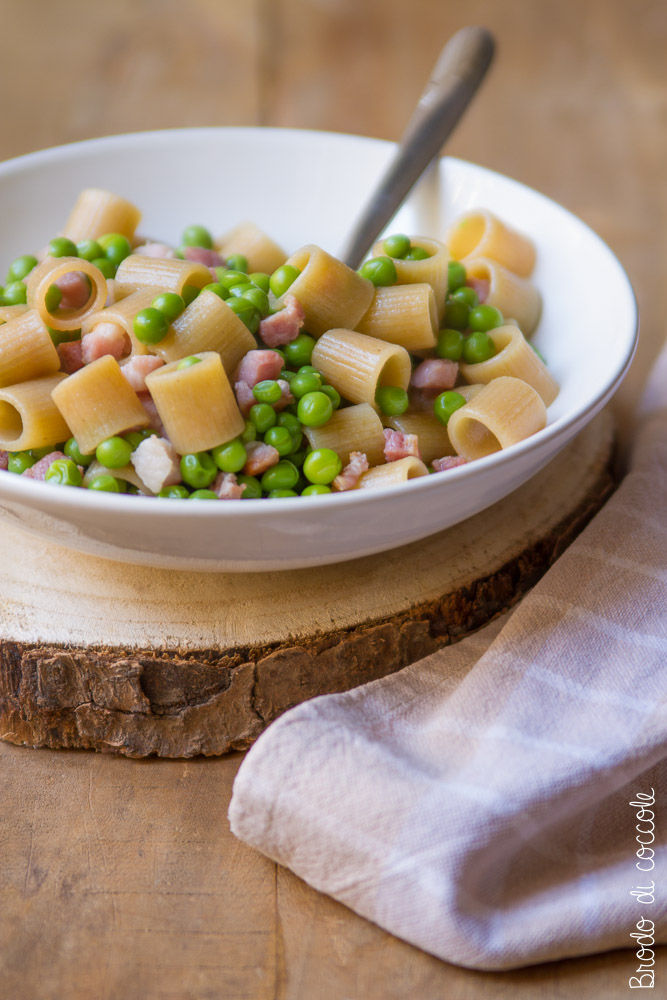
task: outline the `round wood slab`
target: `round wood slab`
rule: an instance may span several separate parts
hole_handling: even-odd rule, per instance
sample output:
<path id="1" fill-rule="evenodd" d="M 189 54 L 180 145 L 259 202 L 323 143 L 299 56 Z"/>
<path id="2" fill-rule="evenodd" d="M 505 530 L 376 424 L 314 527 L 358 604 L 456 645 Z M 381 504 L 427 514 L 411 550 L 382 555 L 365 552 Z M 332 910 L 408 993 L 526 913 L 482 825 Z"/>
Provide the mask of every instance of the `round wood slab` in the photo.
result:
<path id="1" fill-rule="evenodd" d="M 96 749 L 138 757 L 212 755 L 247 747 L 272 720 L 291 706 L 319 694 L 342 691 L 397 670 L 476 629 L 517 601 L 537 580 L 605 500 L 613 487 L 609 470 L 613 438 L 612 419 L 604 412 L 537 476 L 506 499 L 457 526 L 422 541 L 379 555 L 319 569 L 246 575 L 175 572 L 96 559 L 30 536 L 4 524 L 0 573 L 0 737 L 21 745 Z"/>

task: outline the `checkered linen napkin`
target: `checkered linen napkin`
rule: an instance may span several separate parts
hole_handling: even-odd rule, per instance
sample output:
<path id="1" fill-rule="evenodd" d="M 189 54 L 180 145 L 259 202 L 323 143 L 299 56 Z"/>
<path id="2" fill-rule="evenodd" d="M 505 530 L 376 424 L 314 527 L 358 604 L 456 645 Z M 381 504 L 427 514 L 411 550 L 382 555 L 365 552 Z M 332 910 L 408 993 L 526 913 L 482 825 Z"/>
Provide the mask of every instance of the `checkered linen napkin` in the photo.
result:
<path id="1" fill-rule="evenodd" d="M 239 769 L 229 814 L 234 833 L 314 886 L 399 937 L 447 961 L 478 969 L 504 969 L 636 944 L 630 936 L 641 919 L 654 924 L 653 938 L 667 940 L 667 824 L 658 817 L 667 811 L 667 348 L 655 369 L 644 402 L 629 473 L 608 503 L 511 615 L 393 675 L 345 693 L 316 698 L 284 714 L 259 738 Z M 655 882 L 655 897 L 632 893 Z"/>

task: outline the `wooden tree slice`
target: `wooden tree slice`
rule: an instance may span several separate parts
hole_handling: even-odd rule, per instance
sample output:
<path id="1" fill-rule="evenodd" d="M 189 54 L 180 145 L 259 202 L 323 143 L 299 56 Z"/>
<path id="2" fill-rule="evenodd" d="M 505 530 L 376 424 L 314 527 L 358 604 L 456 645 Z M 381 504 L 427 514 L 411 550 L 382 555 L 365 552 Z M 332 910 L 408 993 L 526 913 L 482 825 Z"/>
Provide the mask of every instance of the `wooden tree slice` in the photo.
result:
<path id="1" fill-rule="evenodd" d="M 246 575 L 174 572 L 112 562 L 69 551 L 3 525 L 2 614 L 0 629 L 0 736 L 11 742 L 33 746 L 88 748 L 139 757 L 213 755 L 247 747 L 272 720 L 291 706 L 316 695 L 345 690 L 397 670 L 476 629 L 517 601 L 537 580 L 607 498 L 613 486 L 609 470 L 613 439 L 611 419 L 603 413 L 535 478 L 490 509 L 435 536 L 383 554 L 318 569 Z"/>

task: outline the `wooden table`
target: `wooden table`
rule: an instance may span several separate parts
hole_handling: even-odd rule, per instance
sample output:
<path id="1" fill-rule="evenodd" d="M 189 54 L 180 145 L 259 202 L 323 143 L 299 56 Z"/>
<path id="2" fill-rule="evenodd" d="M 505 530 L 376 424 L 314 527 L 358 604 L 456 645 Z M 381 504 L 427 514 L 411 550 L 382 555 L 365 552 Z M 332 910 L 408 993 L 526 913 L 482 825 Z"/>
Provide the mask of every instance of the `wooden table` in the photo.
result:
<path id="1" fill-rule="evenodd" d="M 666 5 L 646 0 L 470 0 L 465 6 L 425 0 L 121 0 L 105 4 L 81 0 L 4 0 L 0 52 L 4 99 L 0 158 L 104 133 L 183 125 L 252 124 L 314 127 L 397 138 L 444 39 L 465 23 L 486 24 L 499 40 L 496 68 L 447 150 L 514 176 L 560 201 L 590 223 L 614 248 L 631 275 L 642 310 L 642 336 L 635 364 L 617 400 L 622 427 L 664 337 L 667 207 L 664 167 L 667 157 Z M 27 751 L 0 743 L 0 995 L 15 1000 L 121 1000 L 204 1000 L 276 997 L 304 1000 L 469 997 L 625 997 L 634 959 L 628 951 L 498 975 L 473 973 L 447 965 L 393 938 L 236 841 L 229 832 L 225 812 L 239 759 L 139 762 L 83 753 Z"/>

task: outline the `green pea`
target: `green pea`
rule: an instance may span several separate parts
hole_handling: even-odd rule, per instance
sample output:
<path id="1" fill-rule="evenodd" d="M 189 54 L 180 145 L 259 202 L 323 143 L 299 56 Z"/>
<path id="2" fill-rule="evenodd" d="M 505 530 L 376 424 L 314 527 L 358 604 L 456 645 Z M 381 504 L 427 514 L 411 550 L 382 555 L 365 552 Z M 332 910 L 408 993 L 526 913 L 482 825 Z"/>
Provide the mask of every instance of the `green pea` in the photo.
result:
<path id="1" fill-rule="evenodd" d="M 80 329 L 69 331 L 56 330 L 48 326 L 47 327 L 48 332 L 55 347 L 62 343 L 72 342 L 81 339 L 81 331 Z"/>
<path id="2" fill-rule="evenodd" d="M 213 245 L 212 237 L 209 231 L 202 225 L 193 224 L 185 228 L 182 235 L 181 244 L 185 246 L 201 247 L 207 249 L 212 249 Z"/>
<path id="3" fill-rule="evenodd" d="M 246 444 L 257 439 L 257 428 L 250 420 L 246 420 L 244 429 L 240 436 L 240 439 L 242 443 Z"/>
<path id="4" fill-rule="evenodd" d="M 502 313 L 495 307 L 488 305 L 479 305 L 470 310 L 468 321 L 471 330 L 476 331 L 487 331 L 497 327 L 503 325 L 504 321 Z"/>
<path id="5" fill-rule="evenodd" d="M 130 445 L 134 452 L 142 442 L 149 437 L 157 435 L 157 431 L 150 429 L 143 429 L 145 430 L 131 431 L 123 435 L 124 440 Z M 74 458 L 74 454 L 70 457 Z"/>
<path id="6" fill-rule="evenodd" d="M 229 256 L 226 260 L 226 266 L 231 269 L 247 274 L 248 270 L 248 260 L 243 254 L 237 253 Z"/>
<path id="7" fill-rule="evenodd" d="M 218 468 L 225 473 L 237 473 L 243 468 L 247 460 L 247 452 L 242 441 L 237 438 L 213 449 L 211 453 L 213 459 Z"/>
<path id="8" fill-rule="evenodd" d="M 465 404 L 466 400 L 460 393 L 453 391 L 446 391 L 437 395 L 433 405 L 435 415 L 440 422 L 446 426 L 453 412 Z"/>
<path id="9" fill-rule="evenodd" d="M 289 412 L 282 411 L 278 417 L 277 424 L 281 427 L 287 428 L 293 440 L 295 449 L 299 447 L 301 443 L 303 435 L 303 428 L 297 416 Z"/>
<path id="10" fill-rule="evenodd" d="M 297 484 L 299 477 L 299 472 L 297 467 L 291 462 L 285 459 L 283 459 L 264 472 L 260 481 L 263 490 L 267 492 L 276 489 L 287 489 L 292 490 Z"/>
<path id="11" fill-rule="evenodd" d="M 364 263 L 359 270 L 360 276 L 371 281 L 376 287 L 383 286 L 389 286 L 395 284 L 398 279 L 396 268 L 392 259 L 386 256 L 380 256 L 371 258 Z"/>
<path id="12" fill-rule="evenodd" d="M 220 499 L 216 493 L 212 490 L 204 488 L 200 488 L 190 493 L 189 498 L 191 500 L 218 500 Z"/>
<path id="13" fill-rule="evenodd" d="M 473 364 L 480 363 L 487 360 L 495 355 L 496 349 L 493 341 L 485 331 L 473 331 L 464 341 L 462 351 L 462 357 L 464 362 L 468 364 Z"/>
<path id="14" fill-rule="evenodd" d="M 467 278 L 466 270 L 463 264 L 458 261 L 450 261 L 448 264 L 448 290 L 450 293 L 455 291 L 466 284 Z"/>
<path id="15" fill-rule="evenodd" d="M 288 369 L 282 369 L 280 373 L 280 378 L 286 381 L 290 384 L 295 377 L 297 373 L 292 371 Z"/>
<path id="16" fill-rule="evenodd" d="M 84 455 L 80 450 L 77 442 L 73 436 L 65 444 L 63 450 L 68 457 L 78 465 L 86 467 L 91 464 L 95 456 L 91 454 Z"/>
<path id="17" fill-rule="evenodd" d="M 384 239 L 383 248 L 388 257 L 401 259 L 405 257 L 411 247 L 411 242 L 409 237 L 404 234 L 394 234 Z"/>
<path id="18" fill-rule="evenodd" d="M 309 496 L 330 494 L 332 491 L 330 487 L 322 484 L 311 484 L 303 489 L 301 492 L 301 496 Z"/>
<path id="19" fill-rule="evenodd" d="M 284 350 L 286 361 L 295 368 L 309 363 L 311 359 L 313 349 L 316 343 L 315 339 L 306 333 L 301 333 L 294 340 L 284 346 Z"/>
<path id="20" fill-rule="evenodd" d="M 290 389 L 293 395 L 298 399 L 308 393 L 316 391 L 320 389 L 322 384 L 322 379 L 320 373 L 313 371 L 300 372 L 291 380 Z"/>
<path id="21" fill-rule="evenodd" d="M 62 298 L 62 293 L 60 289 L 56 284 L 51 284 L 47 290 L 44 301 L 46 309 L 49 313 L 54 314 L 60 305 Z"/>
<path id="22" fill-rule="evenodd" d="M 225 288 L 229 290 L 233 287 L 240 284 L 248 284 L 248 275 L 241 271 L 222 267 L 216 267 L 215 270 L 218 282 Z"/>
<path id="23" fill-rule="evenodd" d="M 183 288 L 181 294 L 186 306 L 190 305 L 198 295 L 201 289 L 187 283 Z"/>
<path id="24" fill-rule="evenodd" d="M 289 264 L 284 264 L 274 271 L 270 277 L 270 289 L 277 298 L 281 298 L 301 273 L 299 269 Z"/>
<path id="25" fill-rule="evenodd" d="M 425 260 L 431 256 L 424 248 L 417 246 L 411 246 L 410 250 L 406 254 L 404 259 L 415 261 Z"/>
<path id="26" fill-rule="evenodd" d="M 39 460 L 52 452 L 57 449 L 52 445 L 48 445 L 38 448 L 30 449 L 30 453 L 36 461 Z"/>
<path id="27" fill-rule="evenodd" d="M 479 300 L 476 292 L 471 286 L 463 286 L 450 294 L 449 299 L 450 301 L 464 302 L 469 308 L 473 308 L 479 305 Z"/>
<path id="28" fill-rule="evenodd" d="M 207 488 L 215 478 L 218 472 L 218 468 L 210 454 L 204 451 L 196 453 L 190 453 L 183 455 L 180 462 L 181 476 L 183 481 L 188 485 L 196 489 Z"/>
<path id="29" fill-rule="evenodd" d="M 392 386 L 382 386 L 377 389 L 375 396 L 375 400 L 382 413 L 388 416 L 400 415 L 406 411 L 409 405 L 409 399 L 407 391 L 400 387 Z"/>
<path id="30" fill-rule="evenodd" d="M 14 305 L 25 304 L 27 300 L 27 290 L 23 281 L 14 281 L 5 285 L 3 297 L 5 305 Z"/>
<path id="31" fill-rule="evenodd" d="M 177 484 L 179 485 L 172 485 L 164 487 L 158 492 L 158 497 L 171 498 L 179 498 L 184 499 L 190 497 L 190 493 L 184 485 Z"/>
<path id="32" fill-rule="evenodd" d="M 132 248 L 127 238 L 121 234 L 115 233 L 109 233 L 99 237 L 98 242 L 102 248 L 105 257 L 113 263 L 116 268 L 128 256 L 132 253 Z"/>
<path id="33" fill-rule="evenodd" d="M 300 366 L 297 372 L 299 375 L 311 373 L 317 375 L 322 381 L 322 376 L 320 371 L 315 367 L 311 364 L 305 364 Z"/>
<path id="34" fill-rule="evenodd" d="M 25 278 L 33 269 L 38 263 L 37 258 L 32 255 L 23 255 L 16 258 L 12 263 L 9 268 L 7 276 L 7 282 L 19 281 Z"/>
<path id="35" fill-rule="evenodd" d="M 133 327 L 134 334 L 139 341 L 144 344 L 154 344 L 158 343 L 164 339 L 168 333 L 169 325 L 167 318 L 160 310 L 152 307 L 148 307 L 139 311 L 134 318 Z"/>
<path id="36" fill-rule="evenodd" d="M 286 498 L 291 497 L 295 497 L 299 495 L 296 491 L 292 489 L 280 488 L 270 490 L 267 496 L 270 499 Z"/>
<path id="37" fill-rule="evenodd" d="M 96 457 L 99 462 L 106 467 L 112 469 L 122 468 L 128 464 L 133 450 L 131 444 L 122 437 L 118 436 L 113 436 L 99 443 L 96 449 Z"/>
<path id="38" fill-rule="evenodd" d="M 445 318 L 449 329 L 465 330 L 468 326 L 469 308 L 465 302 L 454 300 L 448 297 L 445 306 Z"/>
<path id="39" fill-rule="evenodd" d="M 256 286 L 253 286 L 251 282 L 248 281 L 246 276 L 246 281 L 233 284 L 229 289 L 231 295 L 236 296 L 243 297 L 246 292 L 254 288 L 256 290 Z"/>
<path id="40" fill-rule="evenodd" d="M 458 362 L 461 356 L 464 338 L 462 332 L 458 330 L 445 328 L 439 331 L 438 339 L 436 347 L 436 353 L 438 357 Z"/>
<path id="41" fill-rule="evenodd" d="M 77 244 L 77 256 L 90 262 L 96 261 L 95 259 L 104 257 L 104 250 L 96 240 L 84 240 Z"/>
<path id="42" fill-rule="evenodd" d="M 266 317 L 270 313 L 271 309 L 267 294 L 259 288 L 249 284 L 244 292 L 243 297 L 246 301 L 250 302 L 259 312 L 262 318 Z"/>
<path id="43" fill-rule="evenodd" d="M 202 359 L 192 355 L 184 358 L 180 360 L 176 366 L 176 370 L 180 370 L 185 369 L 191 367 L 196 364 L 200 363 Z"/>
<path id="44" fill-rule="evenodd" d="M 226 288 L 219 282 L 214 282 L 204 286 L 203 290 L 212 292 L 220 297 L 223 301 L 229 298 L 230 290 Z"/>
<path id="45" fill-rule="evenodd" d="M 302 467 L 306 457 L 309 452 L 304 449 L 302 450 L 292 452 L 289 456 L 290 461 L 296 466 L 300 469 Z"/>
<path id="46" fill-rule="evenodd" d="M 0 285 L 0 306 L 2 306 L 6 305 L 6 303 L 4 297 L 4 287 Z"/>
<path id="47" fill-rule="evenodd" d="M 48 254 L 53 257 L 77 257 L 77 246 L 69 239 L 65 237 L 56 237 L 49 242 L 48 249 Z"/>
<path id="48" fill-rule="evenodd" d="M 108 474 L 101 474 L 88 481 L 86 488 L 106 492 L 120 493 L 125 492 L 125 484 L 116 478 Z"/>
<path id="49" fill-rule="evenodd" d="M 238 484 L 245 486 L 241 499 L 245 500 L 254 499 L 258 499 L 262 497 L 262 488 L 258 479 L 254 476 L 238 475 L 237 480 Z"/>
<path id="50" fill-rule="evenodd" d="M 242 297 L 235 297 L 229 299 L 227 303 L 250 331 L 251 333 L 255 334 L 259 328 L 260 314 L 253 303 Z"/>
<path id="51" fill-rule="evenodd" d="M 537 347 L 536 345 L 529 341 L 528 340 L 529 345 L 541 361 L 545 364 L 547 364 L 546 359 L 542 353 Z"/>
<path id="52" fill-rule="evenodd" d="M 318 390 L 328 396 L 332 403 L 334 409 L 338 409 L 341 404 L 341 397 L 337 390 L 331 385 L 325 384 Z"/>
<path id="53" fill-rule="evenodd" d="M 263 291 L 268 294 L 270 287 L 270 277 L 267 273 L 261 272 L 252 272 L 249 276 L 251 282 Z"/>
<path id="54" fill-rule="evenodd" d="M 305 458 L 303 465 L 303 472 L 306 478 L 313 484 L 324 485 L 329 485 L 342 470 L 342 463 L 338 454 L 330 448 L 321 448 L 311 451 Z"/>
<path id="55" fill-rule="evenodd" d="M 164 292 L 154 298 L 151 303 L 152 307 L 162 312 L 170 323 L 180 315 L 186 307 L 184 299 L 178 294 L 171 292 Z"/>
<path id="56" fill-rule="evenodd" d="M 297 414 L 302 424 L 309 427 L 320 427 L 327 423 L 331 418 L 333 411 L 333 406 L 332 402 L 327 395 L 320 391 L 313 391 L 307 393 L 300 398 L 298 405 Z"/>
<path id="57" fill-rule="evenodd" d="M 293 437 L 288 428 L 284 426 L 276 425 L 268 429 L 264 436 L 264 442 L 276 449 L 281 457 L 285 457 L 291 454 L 295 449 L 295 442 Z"/>
<path id="58" fill-rule="evenodd" d="M 34 456 L 27 451 L 9 453 L 8 458 L 8 463 L 7 467 L 8 471 L 19 475 L 34 465 L 36 460 Z"/>
<path id="59" fill-rule="evenodd" d="M 78 487 L 82 482 L 82 475 L 76 464 L 71 459 L 57 459 L 51 463 L 45 475 L 45 481 L 63 485 Z"/>
<path id="60" fill-rule="evenodd" d="M 277 420 L 277 416 L 273 407 L 265 403 L 257 403 L 250 407 L 249 416 L 258 433 L 263 434 L 271 427 L 275 425 Z"/>
<path id="61" fill-rule="evenodd" d="M 116 266 L 110 260 L 105 257 L 101 257 L 93 259 L 92 263 L 103 275 L 107 279 L 113 279 L 116 272 Z"/>

